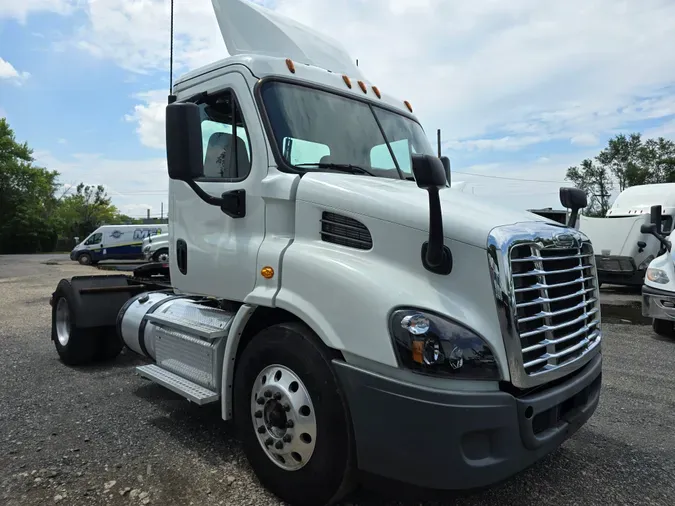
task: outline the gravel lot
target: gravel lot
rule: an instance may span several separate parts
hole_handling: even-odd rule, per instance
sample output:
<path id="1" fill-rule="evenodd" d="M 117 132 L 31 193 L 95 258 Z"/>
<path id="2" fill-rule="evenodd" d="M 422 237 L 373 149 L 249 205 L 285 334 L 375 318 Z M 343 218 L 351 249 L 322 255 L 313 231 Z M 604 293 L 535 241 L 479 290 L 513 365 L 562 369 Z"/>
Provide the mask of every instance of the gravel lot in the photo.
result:
<path id="1" fill-rule="evenodd" d="M 0 505 L 66 504 L 71 505 L 273 505 L 281 503 L 261 488 L 248 467 L 230 426 L 220 419 L 218 407 L 197 408 L 173 394 L 134 375 L 133 367 L 142 362 L 132 354 L 123 354 L 112 366 L 75 369 L 62 365 L 50 340 L 50 316 L 49 297 L 61 277 L 105 272 L 58 259 L 57 265 L 46 265 L 52 256 L 0 256 L 0 447 Z M 503 505 L 675 504 L 675 342 L 656 338 L 647 326 L 606 323 L 604 342 L 604 384 L 600 407 L 590 422 L 559 450 L 522 474 L 495 488 L 458 497 L 446 493 L 423 504 Z M 413 491 L 392 489 L 386 491 L 360 491 L 350 499 L 353 505 L 422 504 Z M 409 503 L 398 502 L 402 494 L 415 498 Z"/>

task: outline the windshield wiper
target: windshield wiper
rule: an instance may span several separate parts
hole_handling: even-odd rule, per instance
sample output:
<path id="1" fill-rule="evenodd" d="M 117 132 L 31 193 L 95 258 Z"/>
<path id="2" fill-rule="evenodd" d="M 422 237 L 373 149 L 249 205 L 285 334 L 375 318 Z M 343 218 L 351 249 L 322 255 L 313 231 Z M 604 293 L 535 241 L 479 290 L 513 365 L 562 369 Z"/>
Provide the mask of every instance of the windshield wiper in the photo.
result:
<path id="1" fill-rule="evenodd" d="M 294 166 L 301 167 L 315 167 L 323 169 L 329 169 L 355 174 L 364 174 L 376 177 L 373 173 L 363 167 L 351 164 L 323 163 L 316 162 L 318 163 L 306 163 L 294 164 Z"/>

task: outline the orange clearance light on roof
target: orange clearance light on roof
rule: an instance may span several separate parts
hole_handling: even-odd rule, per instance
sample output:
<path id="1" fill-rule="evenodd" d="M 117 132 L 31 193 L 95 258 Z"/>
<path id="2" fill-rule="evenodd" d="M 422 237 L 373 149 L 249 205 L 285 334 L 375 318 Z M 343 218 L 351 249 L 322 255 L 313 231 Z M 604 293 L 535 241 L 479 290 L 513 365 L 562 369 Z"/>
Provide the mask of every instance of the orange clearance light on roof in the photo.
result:
<path id="1" fill-rule="evenodd" d="M 361 88 L 364 93 L 367 93 L 367 88 L 364 82 L 360 81 L 358 81 L 358 84 L 360 88 Z"/>
<path id="2" fill-rule="evenodd" d="M 289 58 L 287 59 L 286 60 L 286 64 L 288 68 L 291 73 L 295 73 L 296 72 L 294 62 Z"/>
<path id="3" fill-rule="evenodd" d="M 353 88 L 352 87 L 352 84 L 350 78 L 346 75 L 344 75 L 342 76 L 343 80 L 349 89 Z"/>
<path id="4" fill-rule="evenodd" d="M 372 88 L 376 96 L 381 99 L 381 94 L 379 88 L 375 86 L 372 87 Z"/>
<path id="5" fill-rule="evenodd" d="M 260 271 L 263 278 L 267 279 L 271 279 L 274 275 L 274 269 L 270 266 L 265 266 Z"/>
<path id="6" fill-rule="evenodd" d="M 413 111 L 412 107 L 409 101 L 404 101 L 404 103 L 409 111 L 412 113 Z"/>

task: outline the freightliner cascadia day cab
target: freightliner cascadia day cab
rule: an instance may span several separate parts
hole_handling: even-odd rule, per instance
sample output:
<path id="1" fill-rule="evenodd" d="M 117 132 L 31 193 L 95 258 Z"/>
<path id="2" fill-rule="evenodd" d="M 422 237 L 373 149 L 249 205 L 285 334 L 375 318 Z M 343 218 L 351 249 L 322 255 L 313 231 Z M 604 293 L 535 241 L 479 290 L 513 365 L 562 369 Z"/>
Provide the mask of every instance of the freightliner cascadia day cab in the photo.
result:
<path id="1" fill-rule="evenodd" d="M 513 475 L 557 448 L 592 416 L 599 401 L 602 362 L 599 295 L 591 243 L 577 230 L 533 214 L 503 209 L 447 187 L 447 160 L 437 158 L 409 103 L 391 97 L 366 80 L 338 42 L 244 0 L 214 0 L 213 4 L 230 57 L 190 73 L 177 82 L 166 109 L 167 158 L 170 181 L 169 266 L 172 289 L 124 276 L 77 277 L 60 282 L 52 297 L 54 343 L 63 362 L 75 364 L 116 357 L 123 344 L 149 360 L 136 372 L 197 404 L 220 403 L 223 419 L 235 423 L 250 464 L 263 484 L 287 503 L 298 505 L 329 505 L 348 493 L 361 471 L 437 490 L 483 487 Z M 575 189 L 563 188 L 560 197 L 574 224 L 587 196 Z"/>

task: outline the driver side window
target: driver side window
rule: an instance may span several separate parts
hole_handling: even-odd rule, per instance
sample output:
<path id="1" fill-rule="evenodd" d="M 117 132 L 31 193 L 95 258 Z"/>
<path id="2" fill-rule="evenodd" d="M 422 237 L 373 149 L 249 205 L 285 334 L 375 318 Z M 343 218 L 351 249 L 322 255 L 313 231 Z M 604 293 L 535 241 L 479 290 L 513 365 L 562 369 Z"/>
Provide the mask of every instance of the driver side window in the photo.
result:
<path id="1" fill-rule="evenodd" d="M 96 233 L 91 236 L 86 240 L 85 245 L 91 245 L 98 244 L 101 242 L 102 238 L 102 233 Z"/>
<path id="2" fill-rule="evenodd" d="M 396 141 L 390 142 L 391 149 L 402 172 L 409 175 L 412 174 L 411 161 L 411 151 L 408 139 L 403 139 Z M 396 165 L 386 144 L 381 144 L 372 148 L 370 153 L 371 167 L 381 169 L 395 169 Z"/>
<path id="3" fill-rule="evenodd" d="M 214 99 L 199 105 L 202 119 L 202 140 L 204 160 L 204 179 L 232 181 L 241 181 L 249 175 L 251 167 L 251 146 L 245 122 L 233 91 L 227 91 Z"/>

